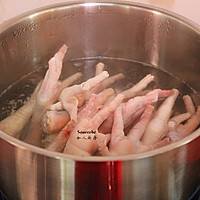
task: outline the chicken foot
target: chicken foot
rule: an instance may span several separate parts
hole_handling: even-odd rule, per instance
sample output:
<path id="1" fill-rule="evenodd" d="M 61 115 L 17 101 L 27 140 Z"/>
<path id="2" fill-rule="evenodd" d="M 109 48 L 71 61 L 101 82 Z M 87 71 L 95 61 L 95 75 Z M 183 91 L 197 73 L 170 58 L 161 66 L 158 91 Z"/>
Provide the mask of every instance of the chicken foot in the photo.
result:
<path id="1" fill-rule="evenodd" d="M 161 98 L 167 97 L 173 94 L 173 91 L 171 90 L 164 90 L 156 89 L 152 91 L 143 96 L 137 96 L 134 98 L 129 99 L 127 102 L 123 104 L 123 119 L 125 126 L 125 127 L 129 126 L 132 122 L 136 120 L 139 115 L 141 114 L 141 110 L 147 105 L 157 102 L 158 99 Z M 99 131 L 103 133 L 110 133 L 113 123 L 113 114 L 106 119 L 100 127 Z"/>
<path id="2" fill-rule="evenodd" d="M 183 96 L 183 98 L 186 109 L 186 113 L 181 114 L 173 117 L 169 120 L 168 125 L 169 132 L 167 136 L 168 137 L 169 137 L 172 142 L 175 142 L 189 135 L 190 134 L 199 126 L 200 122 L 200 106 L 198 106 L 197 111 L 194 105 L 190 96 L 188 95 Z M 184 124 L 181 123 L 185 121 L 187 122 Z"/>
<path id="3" fill-rule="evenodd" d="M 89 113 L 95 115 L 97 112 L 98 111 L 102 109 L 103 105 L 106 101 L 108 97 L 114 93 L 114 90 L 110 88 L 107 89 L 96 95 L 94 94 L 91 95 L 89 100 L 84 107 L 78 114 L 78 121 L 79 121 L 89 115 L 87 114 Z M 48 145 L 46 149 L 53 151 L 61 152 L 66 144 L 68 140 L 70 135 L 74 128 L 76 124 L 74 121 L 70 121 L 70 122 L 66 124 L 66 125 L 59 133 L 52 142 Z"/>
<path id="4" fill-rule="evenodd" d="M 168 120 L 169 120 L 172 113 L 172 109 L 177 98 L 179 94 L 179 92 L 177 89 L 173 89 L 174 94 L 166 98 L 163 103 L 162 103 L 158 109 L 154 114 L 152 118 L 149 122 L 147 126 L 143 136 L 142 141 L 145 144 L 153 144 L 158 141 L 159 141 L 165 137 L 167 135 L 168 131 L 168 124 L 167 126 Z"/>
<path id="5" fill-rule="evenodd" d="M 96 151 L 98 146 L 97 141 L 98 128 L 103 121 L 112 113 L 113 113 L 115 109 L 119 106 L 123 99 L 124 95 L 120 94 L 118 94 L 112 102 L 108 105 L 99 111 L 93 116 L 92 113 L 78 122 L 78 123 L 72 132 L 63 152 L 67 154 L 80 155 L 84 156 L 85 155 L 91 155 Z"/>
<path id="6" fill-rule="evenodd" d="M 68 111 L 68 112 L 70 116 L 70 120 L 77 122 L 77 117 L 78 107 L 81 107 L 85 101 L 85 94 L 98 83 L 100 82 L 109 76 L 108 72 L 107 71 L 103 71 L 103 72 L 93 78 L 89 79 L 85 82 L 79 85 L 75 85 L 64 89 L 61 93 L 60 97 L 59 97 L 65 110 Z"/>
<path id="7" fill-rule="evenodd" d="M 29 143 L 34 145 L 41 146 L 41 133 L 40 123 L 42 118 L 49 106 L 53 103 L 58 99 L 59 91 L 58 86 L 59 88 L 59 84 L 58 80 L 60 76 L 62 68 L 62 62 L 64 57 L 67 50 L 67 49 L 66 45 L 63 45 L 59 50 L 54 56 L 54 57 L 49 60 L 49 68 L 46 73 L 38 92 L 36 98 L 36 102 L 34 110 L 29 129 L 28 134 L 25 139 L 25 141 Z"/>
<path id="8" fill-rule="evenodd" d="M 139 153 L 154 149 L 165 145 L 169 143 L 169 139 L 165 139 L 154 144 L 150 145 L 143 144 L 141 141 L 144 131 L 149 121 L 153 111 L 154 107 L 150 105 L 146 106 L 144 112 L 141 117 L 139 122 L 137 122 L 135 126 L 133 126 L 129 133 L 125 136 L 124 130 L 123 117 L 123 109 L 122 105 L 115 110 L 114 115 L 114 121 L 111 134 L 110 136 L 110 140 L 109 149 L 107 145 L 109 141 L 109 139 L 108 135 L 100 134 L 99 135 L 98 145 L 98 149 L 101 155 L 106 156 L 126 155 L 131 154 Z"/>

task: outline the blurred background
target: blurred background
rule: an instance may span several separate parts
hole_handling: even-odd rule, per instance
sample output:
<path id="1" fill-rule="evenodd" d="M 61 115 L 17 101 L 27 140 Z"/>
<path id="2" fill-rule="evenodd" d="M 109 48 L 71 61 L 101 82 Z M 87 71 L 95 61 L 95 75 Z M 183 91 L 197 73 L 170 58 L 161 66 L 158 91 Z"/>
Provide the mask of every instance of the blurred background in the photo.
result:
<path id="1" fill-rule="evenodd" d="M 126 0 L 126 1 L 143 3 L 157 6 L 166 9 L 170 10 L 184 16 L 197 23 L 200 24 L 200 0 Z M 68 1 L 72 1 L 70 0 L 0 0 L 0 23 L 4 22 L 6 20 L 20 14 L 36 8 L 52 4 L 65 2 Z M 93 0 L 94 3 L 95 0 Z"/>

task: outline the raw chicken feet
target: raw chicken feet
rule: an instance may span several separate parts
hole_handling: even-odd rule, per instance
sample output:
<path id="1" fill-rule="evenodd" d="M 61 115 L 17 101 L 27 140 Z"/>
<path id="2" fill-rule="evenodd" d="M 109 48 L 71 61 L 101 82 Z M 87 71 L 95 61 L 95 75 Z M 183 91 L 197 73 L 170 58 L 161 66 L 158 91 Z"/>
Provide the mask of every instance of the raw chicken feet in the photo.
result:
<path id="1" fill-rule="evenodd" d="M 92 155 L 97 149 L 97 140 L 98 128 L 100 125 L 117 107 L 122 102 L 124 95 L 118 94 L 112 102 L 108 105 L 102 109 L 93 116 L 92 111 L 91 113 L 88 109 L 88 114 L 85 118 L 78 122 L 78 123 L 71 134 L 69 139 L 64 150 L 64 154 L 65 153 L 76 155 Z"/>
<path id="2" fill-rule="evenodd" d="M 139 122 L 137 122 L 135 126 L 132 127 L 132 128 L 126 136 L 124 132 L 122 105 L 115 110 L 114 117 L 114 121 L 112 130 L 110 138 L 110 142 L 109 149 L 108 149 L 107 144 L 109 141 L 109 139 L 108 135 L 106 135 L 100 134 L 98 142 L 98 149 L 101 155 L 105 156 L 122 155 L 126 155 L 135 153 L 139 153 L 154 149 L 165 145 L 169 143 L 169 139 L 165 139 L 154 144 L 150 145 L 143 144 L 141 141 L 144 131 L 149 121 L 153 111 L 153 106 L 150 105 L 146 106 L 145 110 L 141 117 Z"/>
<path id="3" fill-rule="evenodd" d="M 190 96 L 186 95 L 187 96 L 183 96 L 183 100 L 185 104 L 186 110 L 187 112 L 171 118 L 168 123 L 168 126 L 169 132 L 167 136 L 169 137 L 172 142 L 175 142 L 189 135 L 190 134 L 199 126 L 200 122 L 200 106 L 198 106 L 197 111 L 194 105 Z M 185 121 L 186 121 L 185 124 L 181 124 Z"/>

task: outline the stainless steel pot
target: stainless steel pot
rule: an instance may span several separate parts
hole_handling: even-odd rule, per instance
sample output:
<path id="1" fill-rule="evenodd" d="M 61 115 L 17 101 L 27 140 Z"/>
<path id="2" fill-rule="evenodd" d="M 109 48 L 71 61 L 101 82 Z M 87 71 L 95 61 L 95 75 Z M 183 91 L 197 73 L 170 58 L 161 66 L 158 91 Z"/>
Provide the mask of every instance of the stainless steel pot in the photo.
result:
<path id="1" fill-rule="evenodd" d="M 198 92 L 200 91 L 200 28 L 188 20 L 170 12 L 149 6 L 132 3 L 121 3 L 104 1 L 95 3 L 68 3 L 56 5 L 33 11 L 4 23 L 0 28 L 0 91 L 26 74 L 42 66 L 46 65 L 48 60 L 63 43 L 67 44 L 70 50 L 65 60 L 71 60 L 80 58 L 101 56 L 126 59 L 151 64 L 174 75 L 189 84 Z M 0 186 L 10 200 L 41 200 L 45 199 L 52 200 L 64 199 L 89 200 L 101 199 L 124 200 L 156 200 L 182 200 L 187 199 L 200 183 L 200 129 L 177 143 L 171 144 L 165 147 L 141 154 L 119 157 L 84 157 L 65 155 L 45 150 L 22 142 L 0 131 Z M 73 72 L 73 67 L 64 69 Z"/>

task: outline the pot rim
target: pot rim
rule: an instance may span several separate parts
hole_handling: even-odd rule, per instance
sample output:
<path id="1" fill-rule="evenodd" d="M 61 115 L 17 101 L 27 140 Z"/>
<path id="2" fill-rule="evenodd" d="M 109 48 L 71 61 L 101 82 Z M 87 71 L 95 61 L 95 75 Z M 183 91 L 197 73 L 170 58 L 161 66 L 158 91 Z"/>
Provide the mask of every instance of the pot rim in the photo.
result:
<path id="1" fill-rule="evenodd" d="M 57 152 L 50 151 L 39 147 L 37 147 L 19 140 L 1 131 L 0 132 L 0 138 L 12 145 L 24 150 L 33 152 L 34 153 L 57 159 L 61 159 L 78 161 L 89 162 L 101 162 L 118 161 L 122 161 L 135 160 L 152 157 L 161 154 L 165 153 L 178 148 L 187 144 L 200 137 L 200 128 L 193 133 L 177 142 L 167 145 L 163 147 L 142 153 L 120 156 L 79 156 L 69 155 Z M 114 5 L 121 6 L 136 7 L 137 9 L 150 10 L 157 14 L 163 14 L 178 21 L 191 29 L 199 34 L 200 34 L 200 26 L 194 22 L 180 15 L 164 9 L 154 6 L 146 4 L 133 2 L 122 1 L 118 2 L 111 0 L 103 1 L 98 0 L 94 1 L 70 1 L 62 3 L 53 4 L 34 9 L 30 11 L 24 13 L 10 19 L 0 24 L 0 34 L 5 31 L 9 28 L 23 20 L 28 17 L 33 17 L 44 12 L 51 10 L 63 9 L 69 6 L 87 6 L 108 5 L 112 6 Z"/>
<path id="2" fill-rule="evenodd" d="M 44 6 L 27 11 L 12 18 L 2 22 L 0 25 L 0 34 L 7 29 L 23 20 L 24 18 L 29 17 L 33 17 L 40 13 L 46 12 L 49 10 L 63 9 L 64 7 L 73 6 L 88 6 L 107 5 L 113 6 L 111 5 L 125 6 L 136 7 L 139 9 L 150 10 L 154 11 L 152 12 L 158 14 L 162 13 L 180 22 L 189 27 L 200 34 L 200 25 L 190 19 L 187 18 L 181 15 L 163 8 L 156 6 L 148 4 L 141 3 L 135 2 L 131 2 L 124 0 L 120 0 L 119 2 L 115 0 L 69 0 L 68 2 L 64 2 L 52 4 Z"/>

